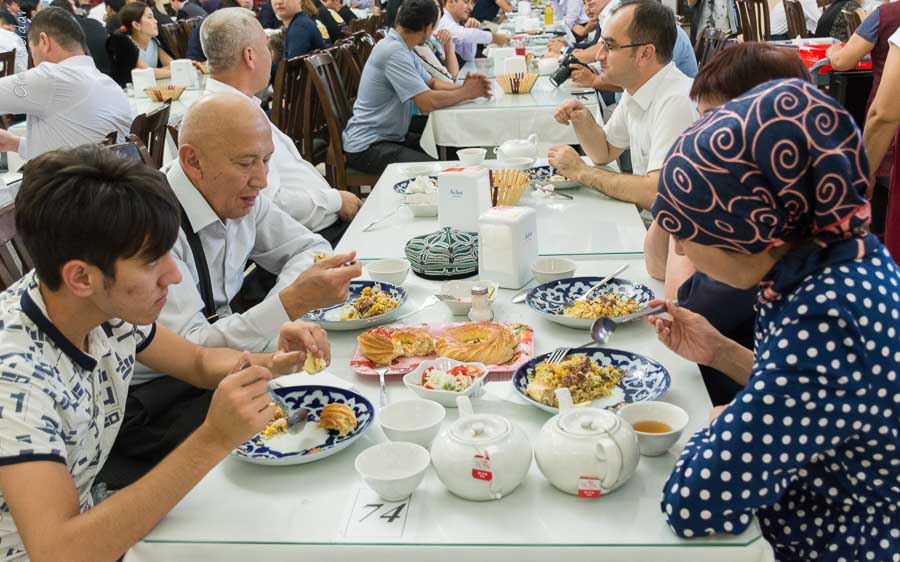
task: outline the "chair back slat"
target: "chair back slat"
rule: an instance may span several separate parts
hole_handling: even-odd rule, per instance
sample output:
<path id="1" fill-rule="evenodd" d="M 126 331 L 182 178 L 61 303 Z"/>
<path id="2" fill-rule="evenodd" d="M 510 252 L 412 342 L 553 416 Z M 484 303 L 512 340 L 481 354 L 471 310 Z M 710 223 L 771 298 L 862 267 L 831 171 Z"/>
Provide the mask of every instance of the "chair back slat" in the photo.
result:
<path id="1" fill-rule="evenodd" d="M 322 52 L 310 56 L 304 60 L 308 73 L 311 86 L 316 98 L 321 107 L 321 113 L 325 120 L 328 136 L 328 145 L 326 159 L 326 167 L 330 169 L 329 176 L 337 180 L 332 184 L 338 188 L 346 187 L 346 181 L 345 162 L 342 144 L 342 133 L 352 113 L 343 94 L 344 88 L 338 70 L 337 65 L 330 53 Z"/>
<path id="2" fill-rule="evenodd" d="M 0 209 L 0 290 L 4 290 L 21 278 L 34 267 L 34 262 L 16 233 L 15 222 L 15 211 L 14 204 L 10 203 Z"/>
<path id="3" fill-rule="evenodd" d="M 15 61 L 16 51 L 14 49 L 9 51 L 0 52 L 0 78 L 10 76 L 15 73 Z"/>
<path id="4" fill-rule="evenodd" d="M 842 12 L 847 28 L 847 37 L 851 37 L 861 23 L 863 18 L 861 14 L 862 10 L 860 9 L 843 9 Z"/>
<path id="5" fill-rule="evenodd" d="M 155 163 L 157 169 L 162 167 L 164 154 L 167 129 L 171 106 L 171 100 L 167 100 L 162 106 L 150 112 L 138 115 L 132 123 L 130 133 L 136 136 L 147 148 Z"/>
<path id="6" fill-rule="evenodd" d="M 345 96 L 351 108 L 357 97 L 361 74 L 361 69 L 358 65 L 356 51 L 356 45 L 352 42 L 345 42 L 328 50 L 336 60 L 345 91 Z"/>
<path id="7" fill-rule="evenodd" d="M 705 66 L 716 54 L 727 46 L 730 35 L 730 31 L 707 28 L 698 35 L 695 47 L 695 54 L 699 69 Z"/>
<path id="8" fill-rule="evenodd" d="M 140 161 L 150 167 L 155 167 L 155 161 L 148 151 L 143 142 L 136 135 L 130 134 L 126 136 L 126 142 L 118 144 L 111 145 L 106 148 L 125 158 Z"/>
<path id="9" fill-rule="evenodd" d="M 771 34 L 769 6 L 766 0 L 737 0 L 737 4 L 743 37 L 743 41 L 765 41 L 769 40 Z"/>
<path id="10" fill-rule="evenodd" d="M 806 25 L 805 17 L 801 3 L 797 0 L 783 0 L 788 30 L 788 36 L 791 40 L 797 37 L 807 38 L 809 34 Z"/>
<path id="11" fill-rule="evenodd" d="M 175 22 L 160 25 L 159 30 L 169 48 L 170 48 L 175 59 L 181 59 L 185 57 L 186 48 L 182 40 L 182 35 L 179 24 Z"/>

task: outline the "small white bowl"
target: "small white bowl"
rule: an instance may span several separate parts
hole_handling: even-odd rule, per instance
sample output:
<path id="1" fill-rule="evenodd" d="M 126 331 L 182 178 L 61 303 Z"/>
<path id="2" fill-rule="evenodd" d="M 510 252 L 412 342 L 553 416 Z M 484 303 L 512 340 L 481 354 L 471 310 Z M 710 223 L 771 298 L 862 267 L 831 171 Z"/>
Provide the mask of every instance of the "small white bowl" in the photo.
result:
<path id="1" fill-rule="evenodd" d="M 413 163 L 403 164 L 399 166 L 399 170 L 404 177 L 404 179 L 411 179 L 420 176 L 427 176 L 436 175 L 442 169 L 439 163 L 435 162 L 429 163 Z"/>
<path id="2" fill-rule="evenodd" d="M 673 430 L 663 433 L 651 433 L 634 430 L 637 435 L 641 454 L 647 456 L 658 456 L 664 454 L 671 446 L 677 442 L 689 421 L 689 416 L 686 411 L 676 405 L 660 401 L 644 401 L 629 404 L 620 410 L 619 415 L 633 427 L 635 423 L 650 421 L 661 422 L 670 426 Z"/>
<path id="3" fill-rule="evenodd" d="M 391 258 L 389 259 L 382 259 L 371 263 L 367 267 L 370 278 L 375 281 L 383 282 L 399 286 L 404 282 L 408 275 L 410 268 L 410 263 L 407 259 Z"/>
<path id="4" fill-rule="evenodd" d="M 444 283 L 441 287 L 441 294 L 456 298 L 453 300 L 444 300 L 442 301 L 450 310 L 453 315 L 459 316 L 463 316 L 467 315 L 472 306 L 471 295 L 471 290 L 474 285 L 482 285 L 488 287 L 489 291 L 489 302 L 493 302 L 496 299 L 499 288 L 499 284 L 492 281 L 475 281 L 455 280 Z"/>
<path id="5" fill-rule="evenodd" d="M 519 170 L 523 171 L 531 168 L 535 162 L 535 158 L 525 157 L 511 157 L 498 161 L 497 168 L 502 169 Z"/>
<path id="6" fill-rule="evenodd" d="M 457 151 L 457 155 L 461 164 L 467 166 L 479 165 L 483 163 L 487 154 L 487 150 L 482 148 L 465 148 Z"/>
<path id="7" fill-rule="evenodd" d="M 418 399 L 395 402 L 390 404 L 380 410 L 380 424 L 387 437 L 393 441 L 401 441 L 414 443 L 428 448 L 439 431 L 441 423 L 446 415 L 446 410 L 442 405 L 431 400 Z"/>
<path id="8" fill-rule="evenodd" d="M 532 265 L 531 270 L 534 277 L 537 282 L 542 284 L 561 279 L 572 277 L 574 274 L 577 266 L 574 261 L 566 258 L 556 257 L 538 257 Z"/>
<path id="9" fill-rule="evenodd" d="M 488 374 L 488 369 L 483 363 L 471 362 L 467 363 L 448 358 L 442 358 L 424 361 L 414 370 L 404 375 L 403 381 L 406 386 L 415 392 L 422 398 L 435 401 L 446 407 L 457 408 L 456 399 L 459 395 L 473 397 L 479 395 Z M 447 371 L 459 365 L 465 365 L 477 367 L 482 370 L 482 375 L 474 380 L 472 385 L 463 391 L 459 392 L 430 389 L 420 386 L 423 380 L 425 370 L 430 367 L 436 367 L 442 370 Z"/>
<path id="10" fill-rule="evenodd" d="M 430 455 L 424 447 L 413 443 L 399 442 L 388 442 L 375 445 L 363 451 L 355 458 L 355 468 L 368 486 L 386 501 L 398 501 L 407 497 L 420 485 L 430 461 Z"/>

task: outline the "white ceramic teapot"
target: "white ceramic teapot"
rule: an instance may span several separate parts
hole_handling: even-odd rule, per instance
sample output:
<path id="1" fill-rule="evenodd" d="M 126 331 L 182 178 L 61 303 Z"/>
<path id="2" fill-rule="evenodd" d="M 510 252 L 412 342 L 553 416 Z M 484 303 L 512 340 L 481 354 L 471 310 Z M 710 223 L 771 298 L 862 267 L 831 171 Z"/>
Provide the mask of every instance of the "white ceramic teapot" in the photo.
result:
<path id="1" fill-rule="evenodd" d="M 495 414 L 474 414 L 469 397 L 461 396 L 456 398 L 460 416 L 458 420 L 443 430 L 433 442 L 431 448 L 432 463 L 442 483 L 454 494 L 468 500 L 482 501 L 498 499 L 510 493 L 522 482 L 530 467 L 532 459 L 532 448 L 524 431 L 514 425 L 505 418 Z"/>
<path id="2" fill-rule="evenodd" d="M 584 497 L 597 497 L 613 491 L 624 484 L 634 473 L 639 460 L 639 450 L 637 437 L 630 425 L 613 413 L 597 408 L 574 407 L 569 389 L 564 387 L 555 391 L 561 412 L 546 422 L 542 428 L 535 449 L 535 456 L 541 472 L 555 487 L 567 493 Z"/>
<path id="3" fill-rule="evenodd" d="M 531 158 L 533 161 L 537 156 L 537 147 L 538 139 L 537 134 L 531 134 L 526 140 L 518 139 L 510 140 L 493 149 L 499 161 L 503 161 L 512 158 Z"/>

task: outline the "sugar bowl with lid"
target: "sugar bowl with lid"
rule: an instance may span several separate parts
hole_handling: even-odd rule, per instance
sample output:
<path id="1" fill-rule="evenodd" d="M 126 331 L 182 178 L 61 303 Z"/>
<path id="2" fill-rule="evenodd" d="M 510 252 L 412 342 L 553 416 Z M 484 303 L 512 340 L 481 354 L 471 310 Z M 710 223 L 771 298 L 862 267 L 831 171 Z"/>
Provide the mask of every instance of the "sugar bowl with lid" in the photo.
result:
<path id="1" fill-rule="evenodd" d="M 569 389 L 564 387 L 555 391 L 560 408 L 559 414 L 547 421 L 540 431 L 535 447 L 535 457 L 539 468 L 552 485 L 564 492 L 584 497 L 597 497 L 615 490 L 629 480 L 635 471 L 640 457 L 637 437 L 631 426 L 616 415 L 603 409 L 587 407 L 575 407 Z"/>
<path id="2" fill-rule="evenodd" d="M 457 398 L 460 418 L 441 432 L 433 442 L 431 450 L 432 463 L 441 482 L 454 494 L 468 500 L 481 501 L 499 499 L 515 490 L 524 479 L 532 463 L 532 447 L 524 431 L 502 416 L 494 414 L 474 414 L 469 397 L 461 396 Z"/>

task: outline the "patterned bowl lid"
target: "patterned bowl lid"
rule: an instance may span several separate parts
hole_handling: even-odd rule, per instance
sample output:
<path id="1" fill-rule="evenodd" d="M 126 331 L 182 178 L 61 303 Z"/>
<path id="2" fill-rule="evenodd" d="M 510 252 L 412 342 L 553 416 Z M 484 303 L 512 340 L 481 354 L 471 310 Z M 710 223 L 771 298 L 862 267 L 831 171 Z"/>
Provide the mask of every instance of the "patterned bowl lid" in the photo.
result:
<path id="1" fill-rule="evenodd" d="M 449 280 L 469 277 L 478 273 L 478 234 L 473 232 L 465 232 L 445 227 L 438 231 L 410 239 L 406 244 L 405 253 L 415 274 L 426 279 L 439 280 Z"/>

